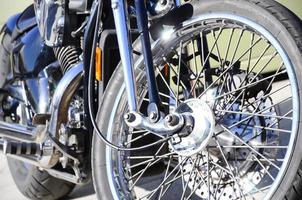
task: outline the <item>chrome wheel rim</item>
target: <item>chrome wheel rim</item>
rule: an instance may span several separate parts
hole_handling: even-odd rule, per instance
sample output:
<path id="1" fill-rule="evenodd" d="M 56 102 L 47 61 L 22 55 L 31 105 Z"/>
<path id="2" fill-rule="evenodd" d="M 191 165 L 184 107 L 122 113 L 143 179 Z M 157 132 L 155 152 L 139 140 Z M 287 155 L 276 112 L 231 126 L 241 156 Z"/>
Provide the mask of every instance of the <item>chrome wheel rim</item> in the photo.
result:
<path id="1" fill-rule="evenodd" d="M 236 149 L 240 149 L 239 153 L 244 154 L 241 146 L 244 144 L 251 154 L 245 153 L 250 156 L 250 161 L 240 165 L 240 169 L 244 172 L 238 173 L 231 172 L 227 175 L 233 178 L 233 185 L 222 174 L 235 169 L 227 162 L 229 157 L 226 157 L 224 150 L 233 145 L 219 144 L 219 140 L 216 140 L 216 148 L 221 158 L 215 158 L 215 152 L 208 149 L 214 144 L 209 143 L 206 151 L 201 153 L 199 157 L 208 158 L 207 162 L 199 161 L 202 159 L 189 156 L 180 155 L 170 150 L 165 156 L 169 158 L 165 164 L 166 170 L 162 178 L 165 184 L 172 181 L 168 176 L 173 174 L 174 178 L 176 172 L 182 173 L 182 177 L 176 176 L 182 180 L 182 190 L 186 190 L 179 195 L 180 199 L 196 198 L 213 199 L 217 198 L 224 199 L 243 199 L 260 198 L 254 195 L 255 191 L 261 194 L 266 193 L 261 198 L 269 199 L 273 194 L 280 183 L 288 164 L 293 148 L 297 133 L 297 122 L 299 118 L 298 112 L 293 112 L 293 110 L 299 110 L 297 88 L 293 67 L 288 57 L 279 43 L 271 34 L 262 27 L 255 23 L 247 19 L 236 16 L 217 13 L 209 15 L 202 15 L 184 24 L 180 30 L 174 31 L 171 35 L 170 41 L 164 41 L 164 43 L 174 43 L 178 40 L 178 48 L 183 47 L 187 41 L 185 39 L 179 40 L 177 39 L 182 31 L 186 31 L 191 33 L 187 37 L 191 38 L 192 34 L 189 30 L 198 30 L 205 21 L 214 19 L 219 21 L 228 20 L 235 22 L 239 24 L 243 24 L 254 31 L 261 32 L 261 36 L 273 46 L 283 62 L 281 66 L 275 72 L 279 73 L 281 69 L 286 69 L 289 85 L 284 84 L 278 85 L 279 89 L 269 93 L 269 95 L 263 94 L 257 97 L 258 100 L 266 96 L 266 102 L 257 104 L 258 108 L 253 110 L 248 106 L 246 106 L 244 112 L 238 113 L 238 109 L 230 109 L 234 106 L 239 106 L 234 103 L 232 105 L 233 100 L 227 104 L 228 110 L 217 109 L 217 104 L 211 106 L 216 107 L 215 116 L 222 115 L 232 116 L 237 120 L 236 115 L 240 115 L 253 121 L 252 125 L 255 127 L 249 135 L 250 139 L 254 137 L 259 131 L 264 129 L 268 132 L 272 133 L 270 138 L 279 137 L 281 131 L 289 132 L 290 136 L 286 146 L 278 142 L 272 147 L 266 147 L 266 145 L 261 145 L 261 139 L 256 141 L 257 142 L 256 148 L 246 142 L 246 138 L 237 135 L 232 132 L 235 130 L 231 130 L 237 122 L 230 120 L 215 128 L 219 130 L 223 129 L 224 133 L 240 141 L 240 145 L 236 144 Z M 150 199 L 154 198 L 161 199 L 165 199 L 168 194 L 166 186 L 161 185 L 159 188 L 155 186 L 147 195 L 140 195 L 143 190 L 138 187 L 139 192 L 134 191 L 137 183 L 141 180 L 129 180 L 129 174 L 134 164 L 128 164 L 124 160 L 126 153 L 122 156 L 120 155 L 124 153 L 117 153 L 107 147 L 106 152 L 106 159 L 108 164 L 107 171 L 109 178 L 110 187 L 113 193 L 115 199 L 131 198 L 144 199 Z M 258 169 L 262 169 L 267 179 L 271 179 L 271 184 L 259 189 L 252 185 L 261 183 L 257 179 L 262 174 L 248 174 L 250 176 L 255 176 L 246 182 L 238 183 L 244 179 L 239 176 L 247 176 L 247 171 L 251 170 L 254 162 L 258 163 Z M 291 90 L 290 102 L 291 100 L 291 109 L 281 112 L 279 106 L 275 105 L 271 97 L 283 91 L 288 89 L 289 86 Z M 280 151 L 280 149 L 287 149 L 282 159 L 281 164 L 277 164 L 263 156 L 259 151 L 265 152 L 266 148 L 272 148 L 276 151 Z M 114 130 L 112 121 L 116 120 L 114 115 L 124 94 L 124 88 L 122 87 L 117 98 L 110 121 L 108 131 L 108 139 L 114 142 L 118 141 L 112 134 Z M 204 163 L 210 163 L 205 169 L 198 171 L 194 170 L 198 174 L 204 172 L 201 174 L 208 174 L 208 179 L 206 175 L 197 182 L 192 176 L 192 164 L 196 164 L 201 165 Z M 156 155 L 164 146 L 160 146 L 152 157 L 144 157 L 145 161 L 145 165 L 154 165 L 155 161 L 159 160 L 164 155 Z M 208 90 L 200 92 L 198 96 L 201 99 L 206 99 L 211 105 L 210 86 Z M 218 94 L 227 96 L 233 92 L 247 86 L 242 85 L 230 84 L 229 87 L 233 87 L 232 91 L 224 92 Z M 282 120 L 291 120 L 290 130 L 280 130 L 280 124 Z M 278 119 L 276 123 L 266 119 L 268 113 L 262 114 L 264 109 L 269 110 L 271 115 Z M 212 175 L 211 166 L 214 166 L 225 172 L 221 173 L 216 173 L 216 177 Z M 229 186 L 223 189 L 227 192 L 222 192 L 219 186 L 222 179 L 226 179 L 224 183 Z M 159 65 L 156 67 L 159 77 L 163 76 L 163 66 Z M 170 92 L 168 99 L 171 99 L 171 96 L 176 96 L 180 94 L 179 90 Z M 173 104 L 173 110 L 177 107 L 179 102 L 177 100 L 173 102 L 169 100 L 169 104 Z M 138 129 L 136 133 L 141 134 L 140 138 L 143 138 L 146 133 Z M 214 31 L 213 38 L 216 40 L 220 32 Z M 253 188 L 253 191 L 246 189 L 244 193 L 243 185 Z M 218 166 L 219 159 L 225 162 L 223 166 Z M 276 168 L 272 171 L 278 170 L 277 175 L 270 171 L 272 168 Z M 259 79 L 262 80 L 266 78 L 271 81 L 273 76 Z M 190 173 L 185 174 L 182 170 L 187 169 Z M 145 174 L 140 174 L 134 174 L 140 178 Z M 255 39 L 250 44 L 252 47 L 257 39 Z M 217 47 L 214 41 L 212 49 Z M 143 92 L 141 94 L 144 98 L 147 94 Z M 177 68 L 174 68 L 174 72 L 170 73 L 177 73 Z M 207 190 L 200 186 L 211 188 Z M 253 84 L 256 79 L 249 81 Z M 255 183 L 251 182 L 251 179 L 255 179 Z M 123 144 L 129 147 L 129 143 Z M 263 164 L 263 160 L 265 160 L 267 164 Z M 276 156 L 278 153 L 271 152 Z M 142 98 L 141 103 L 146 99 Z M 260 56 L 266 54 L 262 52 Z M 242 95 L 237 95 L 243 99 Z M 255 111 L 261 109 L 261 112 Z M 170 169 L 173 164 L 174 168 Z M 240 77 L 236 77 L 240 81 Z M 162 41 L 157 42 L 162 44 Z M 196 86 L 199 81 L 196 81 Z M 167 96 L 162 94 L 162 97 Z M 284 98 L 281 102 L 286 100 Z M 151 192 L 155 190 L 156 188 L 156 192 Z M 204 59 L 208 57 L 206 55 Z M 272 141 L 276 142 L 276 139 Z M 140 169 L 138 172 L 142 172 Z M 251 118 L 251 113 L 253 113 Z"/>

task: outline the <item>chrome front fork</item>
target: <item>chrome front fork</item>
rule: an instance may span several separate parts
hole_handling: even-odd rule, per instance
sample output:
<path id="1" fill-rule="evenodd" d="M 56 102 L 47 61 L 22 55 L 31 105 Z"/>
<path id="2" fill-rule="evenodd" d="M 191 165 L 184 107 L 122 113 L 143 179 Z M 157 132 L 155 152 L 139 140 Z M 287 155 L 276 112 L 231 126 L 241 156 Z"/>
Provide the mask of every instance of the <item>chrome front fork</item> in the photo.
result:
<path id="1" fill-rule="evenodd" d="M 137 110 L 136 94 L 137 94 L 136 90 L 135 81 L 133 62 L 133 52 L 130 33 L 129 25 L 126 7 L 125 0 L 112 0 L 112 6 L 117 35 L 118 42 L 124 76 L 124 81 L 126 88 L 129 108 L 130 112 L 136 112 Z"/>
<path id="2" fill-rule="evenodd" d="M 135 78 L 134 71 L 133 52 L 130 33 L 129 24 L 125 0 L 112 0 L 112 6 L 117 36 L 124 76 L 124 81 L 126 88 L 128 102 L 129 108 L 129 113 L 125 115 L 125 120 L 127 124 L 131 127 L 140 129 L 140 128 L 148 130 L 154 133 L 167 136 L 167 135 L 171 135 L 182 129 L 185 123 L 184 116 L 176 114 L 172 114 L 164 118 L 164 116 L 159 119 L 160 120 L 154 121 L 138 113 L 137 103 L 136 98 L 137 93 L 136 90 Z M 177 123 L 173 123 L 169 118 L 177 119 Z M 152 68 L 153 71 L 153 65 Z"/>

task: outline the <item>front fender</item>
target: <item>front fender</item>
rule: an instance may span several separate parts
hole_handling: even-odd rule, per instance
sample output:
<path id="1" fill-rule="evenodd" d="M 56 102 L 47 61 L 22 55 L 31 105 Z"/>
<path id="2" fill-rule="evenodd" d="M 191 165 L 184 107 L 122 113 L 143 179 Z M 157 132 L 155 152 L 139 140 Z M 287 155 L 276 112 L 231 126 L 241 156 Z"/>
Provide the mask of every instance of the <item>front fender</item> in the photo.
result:
<path id="1" fill-rule="evenodd" d="M 166 28 L 171 29 L 172 27 L 172 29 L 178 26 L 183 22 L 189 19 L 193 16 L 193 7 L 191 4 L 187 3 L 173 9 L 168 13 L 164 16 L 159 19 L 154 23 L 152 25 L 150 28 L 150 34 L 153 40 L 155 41 L 162 36 L 162 31 L 163 33 Z"/>

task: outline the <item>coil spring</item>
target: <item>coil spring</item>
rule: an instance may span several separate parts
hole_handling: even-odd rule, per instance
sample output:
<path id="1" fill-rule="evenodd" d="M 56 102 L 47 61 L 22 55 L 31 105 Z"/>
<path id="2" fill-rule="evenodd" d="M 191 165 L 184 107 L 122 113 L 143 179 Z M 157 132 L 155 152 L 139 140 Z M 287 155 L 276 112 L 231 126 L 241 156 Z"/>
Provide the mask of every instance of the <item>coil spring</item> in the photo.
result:
<path id="1" fill-rule="evenodd" d="M 71 67 L 79 62 L 79 53 L 76 47 L 72 46 L 66 46 L 68 47 L 64 47 L 54 48 L 54 53 L 59 62 L 60 63 L 63 74 L 67 72 Z"/>

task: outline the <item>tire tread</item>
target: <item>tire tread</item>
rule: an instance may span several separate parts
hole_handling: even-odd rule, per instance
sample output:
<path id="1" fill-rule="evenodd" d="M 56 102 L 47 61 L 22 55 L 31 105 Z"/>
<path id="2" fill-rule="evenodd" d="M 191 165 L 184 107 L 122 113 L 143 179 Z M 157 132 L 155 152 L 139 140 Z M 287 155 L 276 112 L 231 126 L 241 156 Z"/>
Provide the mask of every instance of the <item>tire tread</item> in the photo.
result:
<path id="1" fill-rule="evenodd" d="M 268 11 L 280 21 L 292 36 L 296 43 L 300 51 L 301 56 L 302 54 L 302 23 L 300 19 L 293 13 L 289 10 L 284 8 L 282 5 L 275 1 L 267 0 L 248 0 L 251 2 L 267 10 Z M 293 183 L 291 187 L 287 192 L 284 198 L 285 200 L 294 199 L 302 199 L 302 179 L 301 175 L 302 171 L 302 162 L 300 162 L 299 170 L 298 171 Z"/>

